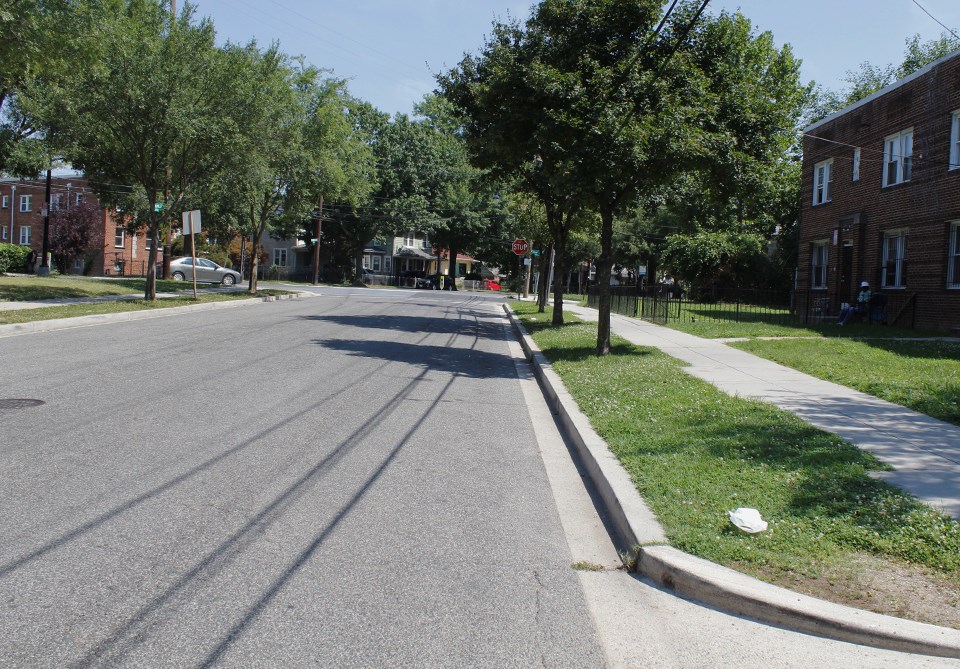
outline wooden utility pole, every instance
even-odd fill
[[[323,204],[324,200],[322,195],[319,200],[319,210],[316,223],[316,241],[314,245],[314,268],[313,285],[317,285],[319,280],[320,239],[322,230],[323,208]]]

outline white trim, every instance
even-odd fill
[[[20,213],[28,213],[32,211],[32,195],[20,195],[20,204],[19,209]]]
[[[0,204],[0,208],[5,209],[9,208],[10,195],[3,195],[0,199],[1,202],[2,200],[2,204]]]
[[[811,289],[819,290],[827,288],[827,274],[829,262],[829,256],[830,240],[816,240],[812,242],[811,261],[811,274],[810,285]],[[818,277],[818,267],[822,276]],[[818,259],[822,260],[822,263],[816,263]],[[817,257],[822,255],[822,259]],[[822,279],[818,283],[818,278]]]
[[[812,205],[816,206],[832,202],[833,168],[834,160],[831,158],[826,160],[819,162],[814,165],[813,185],[813,196]]]
[[[951,134],[948,170],[960,169],[960,110],[952,112],[951,119]]]
[[[947,252],[948,256],[947,277],[946,289],[960,289],[960,221],[952,221],[951,224],[949,245]]]
[[[273,253],[273,265],[281,267],[287,267],[288,254],[286,248],[274,248]],[[282,262],[277,261],[282,259]]]
[[[912,176],[913,128],[909,128],[899,132],[884,137],[882,186],[887,187],[896,185],[910,181]]]
[[[115,225],[115,231],[114,248],[124,248],[126,239],[126,231],[124,226],[120,225]],[[119,236],[117,233],[118,229],[120,232]],[[116,242],[119,238],[119,243]]]
[[[24,246],[30,246],[31,244],[32,230],[31,226],[25,225],[21,225],[19,231],[19,245]]]
[[[855,147],[853,155],[852,181],[859,181],[860,177],[861,151],[861,147]]]
[[[908,259],[908,246],[909,230],[905,228],[884,231],[882,243],[881,288],[901,289],[906,288],[906,266]],[[888,241],[895,239],[895,256],[891,259],[888,255],[889,246]],[[892,273],[892,281],[888,281],[888,265],[893,262]]]

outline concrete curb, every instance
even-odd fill
[[[766,623],[838,640],[890,650],[960,659],[960,630],[896,618],[828,602],[778,587],[670,547],[658,520],[640,496],[622,465],[591,426],[509,305],[503,304],[504,308],[550,404],[557,414],[562,428],[578,452],[595,485],[621,541],[636,550],[638,572],[684,597],[699,601],[722,610]]]
[[[298,299],[304,296],[310,296],[314,294],[301,292],[288,295],[269,296],[239,300],[207,303],[175,307],[107,314],[100,314],[67,318],[33,321],[16,324],[0,325],[0,337],[99,325],[116,322],[122,322],[164,317],[204,310],[231,308],[281,300]]]

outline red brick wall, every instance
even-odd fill
[[[908,235],[906,289],[883,290],[900,301],[908,295],[916,294],[915,327],[945,331],[960,328],[960,290],[946,288],[949,221],[960,220],[960,169],[948,170],[951,113],[960,109],[960,54],[925,73],[821,125],[809,128],[804,139],[803,206],[800,226],[799,289],[810,289],[811,241],[829,238],[828,291],[835,309],[842,302],[851,300],[860,280],[869,280],[873,289],[880,289],[883,232],[904,227]],[[913,167],[910,181],[887,187],[882,186],[884,137],[913,128]],[[832,202],[813,206],[814,165],[828,158],[834,158]],[[849,283],[851,291],[840,292],[840,259],[843,242],[853,243],[853,270]],[[861,148],[860,179],[852,182],[854,145]]]

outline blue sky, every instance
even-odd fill
[[[384,111],[409,113],[414,103],[435,87],[432,74],[456,65],[465,51],[475,51],[481,46],[494,18],[510,15],[525,19],[532,2],[517,0],[354,0],[347,2],[296,0],[196,0],[198,15],[212,17],[222,41],[248,42],[253,37],[264,46],[277,39],[286,53],[303,55],[309,63],[331,69],[335,75],[349,79],[349,91]],[[761,30],[771,30],[778,44],[789,43],[803,62],[803,77],[831,88],[839,88],[844,74],[866,60],[877,65],[901,61],[905,39],[918,32],[924,40],[938,37],[943,30],[911,0],[711,0],[709,12],[740,9]],[[934,16],[960,34],[960,0],[918,0]]]

